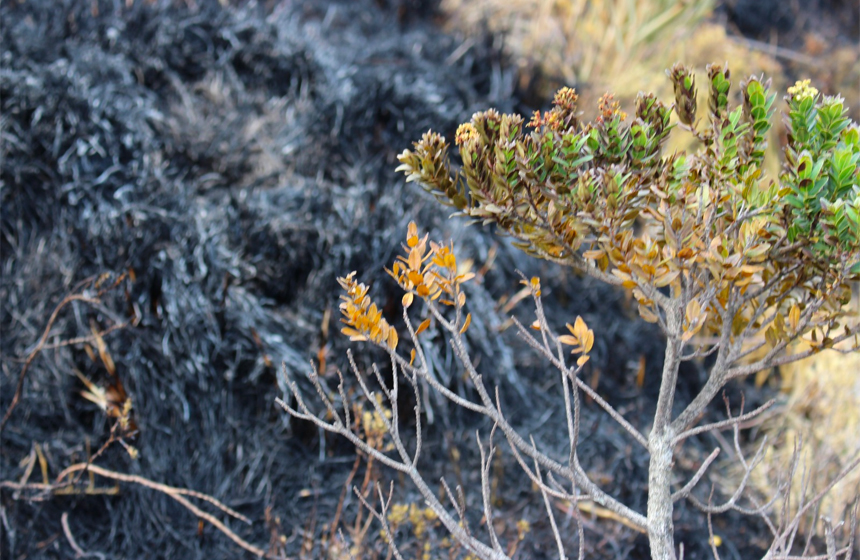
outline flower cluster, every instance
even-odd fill
[[[797,81],[794,86],[788,88],[787,93],[793,98],[799,100],[807,98],[813,98],[818,95],[819,92],[816,88],[811,86],[811,81],[808,79],[800,81]]]
[[[598,123],[602,123],[610,121],[617,116],[622,121],[626,120],[627,115],[620,107],[620,102],[615,99],[614,94],[606,93],[599,99],[598,106],[599,115],[597,118]]]
[[[388,521],[394,529],[406,523],[410,523],[413,527],[413,533],[416,538],[421,539],[425,534],[429,525],[434,525],[438,523],[438,515],[429,507],[422,508],[414,503],[409,504],[393,504],[388,514]]]
[[[361,405],[357,406],[357,411],[358,415],[361,419],[361,426],[364,433],[364,440],[373,448],[382,451],[389,451],[395,448],[392,442],[385,443],[386,434],[388,434],[387,425],[392,419],[393,415],[390,409],[386,408],[383,403],[381,396],[377,394],[376,399],[382,412],[381,414],[374,406],[374,410],[365,410]]]

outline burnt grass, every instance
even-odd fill
[[[135,318],[137,323],[105,335],[106,349],[135,408],[137,461],[116,443],[95,461],[105,468],[212,495],[252,521],[227,523],[243,539],[262,547],[283,534],[285,555],[323,557],[322,543],[356,454],[349,445],[283,413],[274,400],[285,395],[281,367],[301,379],[323,350],[329,383],[351,347],[362,369],[382,357],[363,344],[349,344],[338,331],[336,278],[355,269],[395,323],[400,314],[400,294],[381,270],[393,260],[411,219],[438,240],[453,238],[460,257],[494,263],[468,293],[473,317],[468,343],[488,383],[499,385],[505,408],[520,428],[562,458],[567,454],[559,380],[505,324],[512,313],[530,323],[534,313],[528,300],[505,312],[499,302],[520,290],[518,271],[541,276],[549,319],[558,330],[581,314],[596,334],[596,347],[586,373],[599,392],[638,425],[646,425],[655,403],[663,346],[658,330],[640,321],[622,293],[526,257],[485,227],[465,225],[394,171],[396,155],[430,127],[448,136],[477,109],[520,107],[514,72],[500,55],[493,38],[467,44],[442,32],[433,2],[331,1],[220,6],[217,2],[29,1],[0,4],[2,188],[0,312],[1,411],[9,409],[20,372],[59,301],[102,273],[132,273],[98,303],[74,302],[63,308],[24,380],[22,395],[0,437],[2,481],[25,481],[42,483],[41,467],[28,457],[43,456],[49,478],[91,455],[108,439],[112,421],[84,397],[77,372],[102,385],[113,380],[87,343],[59,344]],[[108,495],[87,491],[87,476],[72,494],[51,496],[4,487],[0,492],[0,552],[4,558],[75,558],[60,519],[67,513],[69,531],[83,550],[102,558],[235,558],[247,553],[164,494],[127,482]],[[607,490],[644,512],[648,457],[593,403],[584,403],[581,460]],[[424,464],[430,478],[463,482],[476,526],[480,521],[480,497],[468,465],[477,465],[474,430],[488,436],[488,424],[432,398],[433,420],[426,428]],[[511,456],[503,453],[498,474],[498,510],[508,535],[518,518],[534,524],[520,548],[520,558],[553,557],[554,548],[539,496],[530,491]],[[587,558],[648,558],[645,538],[608,520],[586,520]],[[765,542],[765,527],[755,520],[728,515],[715,521],[728,542],[723,558],[747,558]],[[677,509],[677,534],[690,558],[708,558],[706,519],[681,503]],[[426,343],[443,381],[461,394],[470,394],[443,338],[430,329]],[[705,379],[705,364],[689,364],[682,373],[677,406],[683,406]],[[695,466],[718,442],[707,436],[690,441],[683,455]],[[749,410],[765,398],[749,385],[729,394],[736,408],[743,390]],[[358,512],[357,500],[346,493],[344,527]],[[417,500],[412,487],[398,485],[397,501]],[[561,516],[562,528],[576,539],[572,519]],[[95,476],[95,488],[112,489],[115,482]],[[646,368],[643,387],[635,382],[640,359]],[[709,415],[720,420],[725,412],[716,402]],[[461,470],[448,460],[456,446]]]

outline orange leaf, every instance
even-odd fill
[[[559,342],[566,345],[575,346],[579,346],[580,342],[575,336],[567,335],[563,335],[559,337]]]
[[[416,336],[423,332],[425,330],[430,326],[431,320],[432,319],[428,318],[421,323],[416,331]]]
[[[346,327],[342,329],[342,333],[350,337],[350,341],[366,341],[368,338],[356,330]]]
[[[637,387],[641,388],[644,384],[645,375],[646,371],[646,362],[645,355],[641,354],[639,357],[638,370],[637,368],[636,383]]]
[[[677,257],[678,257],[682,259],[688,259],[693,256],[693,251],[690,247],[686,247],[677,252]]]
[[[692,324],[697,321],[701,313],[701,306],[697,299],[692,299],[687,303],[685,315],[688,324]]]
[[[408,291],[402,298],[402,304],[404,308],[408,308],[412,305],[413,301],[414,298],[412,293]]]
[[[582,343],[584,353],[588,353],[592,349],[594,340],[593,330],[589,329],[581,341]]]
[[[468,313],[465,321],[462,327],[459,332],[461,334],[465,333],[469,326],[471,322],[471,313]]]
[[[653,323],[657,323],[659,319],[657,315],[646,306],[641,304],[638,307],[639,314],[646,322]]]
[[[572,333],[578,338],[582,340],[583,336],[588,330],[587,326],[585,322],[581,317],[582,316],[577,316]]]
[[[90,326],[100,357],[106,369],[110,375],[115,375],[116,372],[114,363],[104,340],[98,330],[94,321],[91,321]]]
[[[796,302],[791,308],[788,317],[790,326],[792,331],[796,331],[799,323],[800,317],[800,310]]]
[[[476,277],[475,273],[471,272],[467,273],[456,277],[456,281],[459,283],[464,283]]]
[[[414,248],[418,243],[417,226],[415,222],[411,221],[408,226],[407,239],[407,243],[410,248]]]
[[[416,271],[420,269],[422,257],[420,253],[416,248],[412,248],[408,255],[407,264],[411,270]]]

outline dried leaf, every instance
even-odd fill
[[[791,328],[792,332],[796,331],[798,327],[800,318],[800,311],[799,307],[795,302],[792,306],[789,312],[789,316],[788,316],[790,328]]]
[[[559,336],[559,342],[565,345],[574,346],[579,346],[580,342],[575,336],[567,335],[563,335]]]
[[[585,334],[585,335],[581,341],[582,343],[584,353],[590,352],[593,346],[594,341],[594,337],[593,330],[589,329]]]
[[[581,316],[577,316],[574,325],[572,332],[578,339],[583,340],[589,330],[585,322]]]
[[[431,319],[427,318],[420,324],[416,331],[416,336],[420,334],[429,327],[431,323]]]
[[[94,321],[91,321],[91,331],[97,347],[99,355],[108,373],[113,376],[116,372],[115,365],[109,352],[106,344]]]
[[[639,388],[643,387],[645,378],[646,368],[646,359],[644,354],[640,354],[638,364],[636,379],[636,384]]]
[[[693,299],[688,302],[686,308],[685,315],[686,321],[688,325],[692,325],[696,323],[699,319],[701,314],[701,305],[697,299]]]
[[[657,323],[659,319],[657,315],[648,307],[644,305],[640,304],[638,307],[639,314],[646,322],[653,323]]]
[[[685,247],[678,251],[677,256],[678,258],[686,260],[687,259],[691,258],[694,254],[693,250],[689,247]]]
[[[422,256],[417,247],[411,249],[408,256],[407,260],[407,264],[412,271],[418,271],[420,268],[422,260]]]
[[[665,287],[672,283],[680,274],[680,269],[676,269],[678,270],[669,271],[665,273],[654,279],[653,283],[656,287],[660,288]]]

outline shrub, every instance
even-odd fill
[[[765,515],[772,504],[740,504],[750,473],[762,458],[745,459],[737,439],[739,425],[760,414],[774,402],[716,423],[697,425],[707,406],[730,381],[838,346],[842,352],[858,350],[860,325],[848,309],[852,281],[860,280],[860,128],[848,119],[841,97],[823,97],[805,81],[788,89],[786,158],[778,180],[768,179],[762,165],[776,98],[766,81],[752,77],[741,83],[742,105],[729,107],[729,69],[709,65],[707,118],[699,119],[692,70],[678,64],[668,71],[675,93],[674,107],[664,105],[651,94],[639,94],[633,117],[625,115],[611,95],[603,96],[595,122],[580,123],[573,89],[559,90],[552,109],[529,120],[491,110],[475,114],[455,135],[463,167],[453,170],[447,140],[431,131],[399,156],[401,170],[440,201],[476,222],[494,224],[525,252],[632,292],[643,320],[658,324],[667,340],[656,411],[651,426],[635,427],[579,378],[596,334],[578,317],[558,336],[544,319],[539,278],[524,279],[534,298],[537,320],[528,328],[517,322],[521,337],[559,371],[570,455],[559,461],[519,434],[468,355],[463,335],[470,323],[463,286],[473,275],[459,269],[452,245],[430,243],[411,223],[403,253],[388,271],[404,291],[403,318],[412,348],[406,356],[397,332],[368,296],[368,288],[351,274],[342,279],[344,333],[358,341],[368,341],[387,351],[396,380],[389,383],[374,369],[382,395],[375,395],[352,361],[352,370],[373,410],[371,431],[352,419],[342,380],[337,399],[330,396],[314,372],[310,376],[328,412],[324,420],[311,412],[293,380],[287,382],[298,403],[295,408],[280,402],[289,413],[342,435],[368,455],[409,477],[445,528],[477,558],[508,558],[490,522],[486,542],[470,532],[461,501],[442,483],[452,506],[444,505],[416,467],[422,444],[420,380],[457,405],[488,417],[494,424],[487,443],[478,438],[484,514],[493,519],[488,480],[495,433],[501,431],[517,461],[542,495],[561,559],[566,548],[550,507],[550,497],[572,501],[588,499],[647,532],[653,559],[675,559],[673,503],[686,499],[709,515],[734,510]],[[639,512],[602,490],[588,475],[577,457],[581,391],[593,399],[649,453],[647,512]],[[738,489],[721,505],[697,497],[693,491],[720,451],[716,448],[687,483],[673,491],[673,463],[677,448],[689,437],[709,431],[732,429],[745,476]],[[450,342],[478,397],[472,400],[452,392],[432,377],[418,339],[433,319],[450,337]],[[712,364],[705,384],[686,406],[673,408],[680,363],[710,355]],[[767,558],[790,555],[799,519],[814,509],[820,494],[772,528],[774,540]],[[415,392],[415,438],[404,437],[398,409],[400,381]],[[700,146],[695,153],[664,154],[662,148],[673,127],[689,132]],[[415,327],[408,311],[419,298],[431,316]],[[389,535],[387,507],[390,500],[380,493],[380,508],[372,511]],[[828,557],[851,556],[850,546],[837,550],[828,524]],[[809,348],[788,354],[788,346],[802,339]],[[859,456],[844,466],[839,477],[860,465]],[[388,444],[367,440],[383,433]]]

